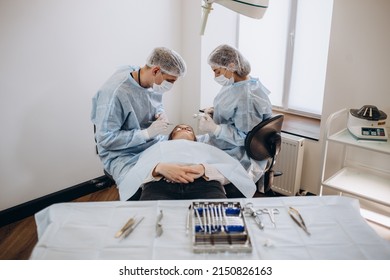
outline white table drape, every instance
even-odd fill
[[[334,259],[338,260],[369,259],[390,259],[390,243],[379,236],[360,215],[359,200],[338,196],[308,196],[306,197],[287,197],[235,199],[229,201],[237,201],[244,205],[248,202],[252,202],[255,209],[276,207],[281,212],[275,216],[276,227],[273,227],[268,215],[263,215],[265,230],[260,230],[252,217],[245,217],[253,248],[251,253],[193,253],[191,234],[186,236],[186,225],[188,206],[193,202],[189,200],[164,201],[92,202],[78,202],[55,204],[42,210],[35,215],[38,234],[38,240],[30,259],[103,259],[107,260],[124,259],[180,259],[184,260],[197,259],[260,259],[305,260],[310,259],[321,260]],[[145,218],[126,239],[118,239],[113,236],[133,215]],[[309,236],[295,224],[288,213],[289,206],[297,208],[303,217],[311,235]],[[160,210],[163,210],[163,234],[159,237],[154,236],[157,216]]]

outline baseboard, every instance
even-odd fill
[[[83,196],[111,186],[113,182],[106,176],[102,176],[97,178],[96,178],[71,187],[62,190],[30,201],[24,203],[13,207],[0,211],[0,227],[7,225],[25,218],[33,215],[39,211],[55,203],[68,202]]]

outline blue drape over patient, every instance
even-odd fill
[[[141,154],[137,162],[127,173],[122,181],[118,186],[119,190],[120,200],[127,200],[141,187],[145,180],[156,165],[161,162],[168,163],[191,164],[199,164],[206,163],[213,166],[242,192],[247,197],[253,197],[256,187],[253,181],[237,159],[235,159],[223,151],[217,148],[207,144],[185,140],[173,140],[156,143]]]

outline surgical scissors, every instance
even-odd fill
[[[264,228],[264,224],[262,221],[261,214],[262,216],[262,210],[255,210],[253,207],[253,203],[249,202],[245,205],[244,211],[249,212],[250,215],[253,216],[255,221],[261,230],[265,229]]]
[[[279,214],[279,209],[275,208],[265,208],[260,210],[263,212],[261,213],[268,214],[272,223],[274,227],[276,226],[275,219],[275,214]]]

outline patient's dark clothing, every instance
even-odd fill
[[[190,183],[170,183],[164,180],[150,182],[144,185],[140,199],[141,200],[167,200],[190,199],[225,199],[226,197],[225,192],[223,187],[220,182],[214,181],[207,181],[203,178],[199,178]]]

